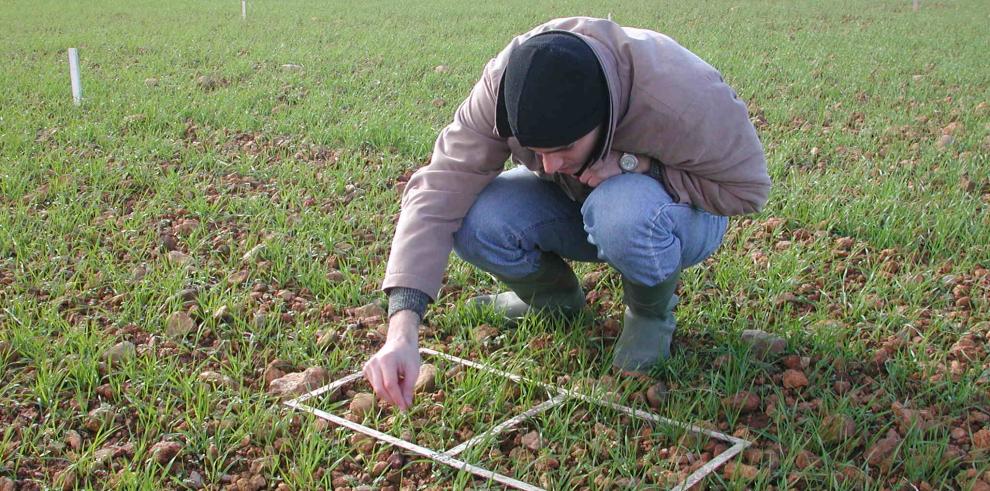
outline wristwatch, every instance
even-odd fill
[[[623,173],[631,173],[635,171],[639,165],[639,161],[637,157],[633,154],[629,153],[623,153],[619,160],[619,166]]]

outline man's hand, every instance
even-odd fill
[[[618,163],[622,153],[613,150],[608,153],[604,159],[596,161],[585,170],[578,179],[581,182],[590,187],[596,187],[608,178],[621,174],[622,171]],[[646,173],[649,168],[649,163],[647,159],[639,156],[640,164],[634,172],[639,173]]]
[[[412,311],[404,310],[395,314],[390,318],[387,338],[383,347],[365,363],[363,370],[363,374],[379,398],[403,410],[409,409],[413,402],[413,388],[419,373],[421,361],[418,349],[418,334],[419,316]]]

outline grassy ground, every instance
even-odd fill
[[[768,208],[759,216],[733,219],[724,245],[711,260],[683,274],[678,353],[654,374],[670,388],[657,412],[752,438],[757,447],[703,483],[709,488],[986,489],[990,486],[990,322],[990,70],[989,4],[980,1],[926,2],[914,13],[908,1],[766,2],[358,2],[251,1],[244,22],[237,2],[64,2],[11,0],[0,11],[0,312],[0,489],[237,487],[241,489],[379,486],[478,486],[468,476],[350,438],[349,433],[283,408],[266,391],[266,377],[320,365],[333,379],[355,370],[381,342],[374,305],[392,233],[403,178],[427,161],[434,139],[489,59],[515,34],[554,16],[613,14],[617,22],[666,32],[720,69],[745,100],[766,146],[775,187]],[[624,402],[646,408],[642,385],[609,379],[607,366],[621,311],[618,276],[604,268],[580,264],[594,312],[571,326],[535,317],[511,330],[489,315],[461,309],[466,297],[499,288],[488,278],[454,259],[441,297],[424,327],[423,345],[503,367],[537,381],[587,387],[589,379]],[[654,486],[676,481],[718,448],[591,408],[565,406],[471,456],[476,462],[550,487]],[[470,371],[447,377],[442,369],[439,392],[421,396],[413,415],[370,414],[369,424],[446,449],[539,400],[541,395]],[[788,340],[784,354],[756,357],[739,338],[743,329],[760,329]],[[72,106],[65,51],[80,48],[85,104]],[[527,451],[521,437],[533,430],[544,436],[542,448]],[[346,412],[344,399],[326,406]]]

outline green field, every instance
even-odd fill
[[[265,384],[277,365],[287,372],[322,366],[333,380],[355,370],[380,346],[382,319],[362,307],[383,302],[380,286],[405,178],[428,161],[433,142],[490,59],[515,35],[554,17],[589,15],[665,32],[715,66],[746,101],[766,148],[774,188],[763,214],[732,219],[724,245],[708,262],[684,272],[676,355],[653,374],[670,388],[657,413],[753,439],[755,448],[703,481],[708,489],[990,489],[990,29],[990,2],[976,0],[926,1],[916,13],[910,1],[502,2],[319,2],[250,0],[245,21],[238,1],[3,1],[0,13],[0,489],[183,489],[460,488],[486,485],[466,474],[411,457],[383,470],[393,450],[352,440],[350,432],[281,406]],[[601,266],[579,265],[595,313],[567,326],[536,316],[511,329],[490,313],[464,310],[466,298],[500,288],[491,278],[454,258],[440,300],[429,310],[420,345],[501,367],[539,382],[587,387],[588,378],[623,403],[645,408],[644,382],[613,380],[607,369],[622,307],[618,275]],[[718,449],[654,427],[650,451],[636,450],[642,425],[592,410],[590,418],[554,413],[524,426],[547,437],[535,452],[508,440],[464,455],[481,465],[554,489],[652,487],[673,484]],[[541,399],[477,372],[447,377],[440,370],[444,395],[423,395],[410,415],[393,415],[388,407],[368,416],[368,422],[442,450]],[[783,354],[757,357],[740,338],[744,329],[761,329],[788,340]],[[79,47],[84,103],[72,104],[66,52]],[[759,406],[744,408],[730,400],[746,390]],[[124,341],[135,345],[110,361],[107,350]],[[345,399],[323,402],[328,410],[347,412]]]

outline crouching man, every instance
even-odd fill
[[[612,365],[627,372],[644,372],[669,353],[675,326],[676,285],[680,271],[704,260],[719,247],[730,216],[758,212],[766,202],[770,187],[764,152],[744,104],[714,68],[670,38],[656,32],[624,27],[603,19],[568,18],[551,21],[516,38],[484,68],[481,78],[436,141],[431,163],[416,172],[407,185],[383,285],[389,296],[389,326],[386,344],[364,365],[364,374],[378,396],[404,410],[412,404],[413,385],[419,371],[418,326],[428,304],[437,297],[450,252],[498,278],[509,290],[471,300],[488,305],[512,319],[546,308],[565,314],[580,312],[586,297],[566,260],[608,263],[621,274],[625,312],[622,332],[614,348]],[[517,166],[504,172],[507,159]]]

